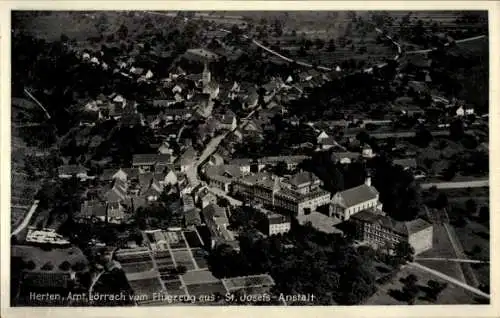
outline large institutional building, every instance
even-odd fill
[[[330,201],[330,193],[320,188],[322,182],[310,172],[301,172],[288,178],[281,178],[267,174],[261,173],[245,177],[234,182],[233,191],[247,199],[252,200],[265,205],[277,207],[289,211],[295,216],[309,213],[316,210],[318,206],[327,205]]]
[[[357,239],[367,242],[375,247],[386,246],[391,247],[401,241],[407,241],[415,250],[415,254],[419,254],[432,248],[433,244],[433,228],[432,224],[422,219],[418,219],[406,222],[399,222],[394,220],[387,216],[373,213],[369,211],[363,211],[351,217],[356,226],[356,233]]]

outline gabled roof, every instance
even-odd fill
[[[133,157],[133,165],[155,165],[153,164],[165,165],[171,162],[171,156],[168,154],[134,154]]]
[[[349,189],[337,193],[341,199],[341,203],[343,207],[347,208],[369,200],[375,199],[379,193],[374,187],[363,184],[362,185]]]
[[[61,176],[62,174],[69,175],[75,175],[81,173],[86,173],[87,171],[88,170],[84,167],[79,165],[63,165],[58,168],[58,172]]]
[[[80,215],[82,217],[89,218],[93,216],[100,217],[106,216],[106,204],[102,202],[93,200],[95,201],[86,201],[82,203],[79,216]]]
[[[299,186],[305,184],[314,182],[319,180],[312,172],[308,172],[304,171],[305,172],[301,172],[297,173],[291,177],[288,181],[288,183],[294,186]]]
[[[428,228],[432,226],[432,224],[420,218],[410,221],[404,222],[396,221],[388,216],[373,213],[369,211],[365,210],[360,212],[353,215],[352,218],[358,220],[372,224],[377,224],[396,233],[406,237],[413,234],[417,233]]]

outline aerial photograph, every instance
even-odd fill
[[[489,69],[489,11],[55,11],[11,11],[11,147],[10,300],[10,307],[239,306],[489,305],[490,301]]]

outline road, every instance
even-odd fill
[[[29,223],[37,208],[39,203],[39,200],[35,200],[29,211],[26,215],[24,219],[18,227],[13,231],[11,235],[14,236],[15,236],[21,232],[23,230],[24,230]]]
[[[35,102],[44,112],[49,120],[51,119],[51,117],[46,108],[33,96],[29,90],[25,88],[24,90],[25,94]]]
[[[410,265],[408,266],[412,266],[428,272],[438,277],[458,286],[459,286],[485,298],[490,299],[490,295],[485,293],[482,291],[465,283],[461,282],[458,280],[454,278],[432,269],[417,263],[413,262],[408,264]]]
[[[466,188],[470,188],[489,187],[489,181],[490,180],[487,179],[483,180],[474,180],[468,181],[446,182],[439,182],[427,183],[423,183],[420,185],[422,189],[428,189],[434,186],[438,189],[453,189]]]
[[[454,42],[456,43],[462,43],[477,40],[486,37],[486,35],[481,35],[479,36],[474,37],[458,40]],[[436,50],[436,48],[430,48],[432,49],[427,49],[411,51],[405,52],[405,54],[421,54],[430,52],[434,50]],[[447,47],[451,44],[449,43],[447,43],[443,46]]]
[[[462,259],[454,258],[421,258],[417,257],[416,259],[415,257],[415,261],[445,261],[463,263],[472,263],[483,264],[487,264],[491,263],[489,261],[479,260]]]
[[[243,202],[236,199],[228,195],[223,191],[221,189],[210,187],[208,187],[208,190],[215,195],[219,197],[223,197],[223,198],[227,199],[232,206],[242,206],[243,204]]]

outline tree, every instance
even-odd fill
[[[432,300],[435,301],[436,301],[439,294],[447,287],[447,283],[441,283],[437,281],[433,280],[429,280],[427,284],[428,287],[427,292],[427,297]]]
[[[279,161],[276,165],[274,169],[274,173],[277,175],[281,176],[285,175],[288,171],[288,167],[286,163],[283,161]]]
[[[122,23],[117,32],[118,36],[120,39],[121,40],[125,40],[127,38],[128,34],[128,28],[123,24]]]
[[[450,138],[454,140],[461,140],[464,136],[465,135],[464,124],[462,120],[461,119],[457,119],[450,123],[449,132],[450,130]]]
[[[62,262],[59,266],[59,269],[63,271],[67,271],[71,268],[71,264],[67,261]]]
[[[41,270],[47,271],[51,271],[54,267],[54,265],[50,262],[48,262],[44,264],[41,268]]]
[[[414,257],[415,251],[413,247],[406,241],[401,241],[396,244],[395,249],[395,257],[397,261],[399,264],[403,264],[407,262],[412,262]]]
[[[448,198],[446,194],[441,192],[437,197],[435,201],[436,208],[441,209],[446,208],[448,205]]]
[[[470,216],[476,213],[477,209],[477,205],[476,201],[472,199],[468,199],[465,203],[466,210]]]
[[[32,260],[28,260],[30,261],[26,262],[24,267],[29,270],[34,270],[36,267],[36,265],[34,261]]]
[[[419,289],[417,285],[418,279],[417,275],[411,274],[404,279],[404,285],[402,290],[404,295],[406,296],[408,304],[414,304],[419,293]]]
[[[85,269],[86,265],[81,261],[76,262],[72,267],[71,267],[73,271],[77,272],[82,271]]]
[[[418,129],[415,136],[415,140],[416,144],[423,148],[425,148],[429,146],[433,139],[433,137],[430,131],[424,127],[422,127]]]
[[[176,273],[180,275],[182,275],[186,273],[187,271],[187,270],[186,266],[182,265],[180,265],[176,267]]]

